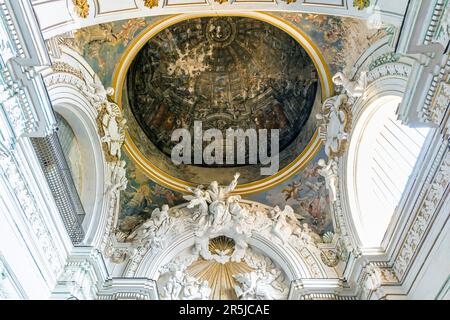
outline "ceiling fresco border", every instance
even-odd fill
[[[333,95],[333,87],[330,70],[320,50],[310,37],[298,27],[282,18],[263,12],[245,12],[233,14],[182,14],[169,16],[146,27],[127,47],[114,71],[112,83],[115,90],[114,100],[122,107],[122,95],[127,73],[134,58],[146,43],[154,36],[166,28],[183,21],[195,18],[217,16],[234,16],[251,18],[265,22],[287,33],[304,48],[313,62],[319,75],[323,100]],[[321,142],[317,130],[310,142],[296,159],[276,174],[272,176],[253,182],[239,185],[235,192],[243,195],[256,194],[281,184],[301,171],[316,154],[320,150]],[[157,168],[145,158],[136,146],[127,131],[124,147],[127,153],[146,174],[156,182],[175,191],[186,192],[186,188],[193,184],[176,178]]]

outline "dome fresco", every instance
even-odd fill
[[[280,129],[280,151],[284,150],[299,136],[311,113],[318,88],[318,77],[313,62],[301,45],[285,32],[265,22],[243,17],[206,17],[187,20],[176,24],[160,32],[149,41],[136,56],[128,72],[127,79],[127,92],[130,109],[146,136],[161,152],[170,157],[171,151],[176,142],[171,142],[171,134],[175,129],[184,128],[193,131],[194,121],[202,121],[203,131],[212,128],[221,130],[225,136],[225,129]]]
[[[332,73],[342,70],[348,73],[360,55],[369,47],[385,35],[376,30],[368,30],[364,22],[357,19],[311,14],[272,12],[271,14],[294,25],[305,33],[319,49]],[[146,29],[159,23],[164,17],[148,17],[107,23],[80,29],[75,34],[74,40],[66,43],[86,59],[106,86],[114,85],[114,75],[122,58],[132,44],[133,40],[139,38]],[[313,231],[321,235],[333,230],[332,215],[328,196],[323,179],[317,172],[317,161],[326,156],[321,149],[307,166],[291,178],[279,185],[249,196],[248,199],[272,206],[291,206],[304,217],[303,221],[309,224]],[[129,95],[133,93],[129,87],[134,66],[132,63],[119,102],[127,122],[128,133],[133,142],[146,159],[163,171],[179,179],[207,184],[213,180],[227,184],[237,170],[241,173],[240,183],[251,182],[261,178],[258,169],[251,171],[251,166],[223,168],[206,168],[198,166],[185,166],[175,167],[171,162],[169,157],[156,147],[143,131],[130,107]],[[144,222],[153,209],[168,203],[171,207],[184,203],[183,195],[177,191],[166,188],[153,180],[135,159],[131,158],[129,153],[126,149],[121,156],[127,163],[127,189],[121,193],[117,228],[127,235]],[[317,123],[314,116],[320,109],[322,88],[317,86],[317,99],[306,124],[294,142],[280,154],[280,169],[288,165],[307,145],[317,128]],[[188,20],[159,31],[147,45],[161,46],[162,37],[168,37],[168,31],[183,25],[202,25],[199,21],[208,21],[212,18],[206,18]],[[290,36],[277,28],[258,20],[234,17],[233,20],[247,20],[276,32],[284,39],[292,40]],[[176,74],[192,64],[192,60],[188,60],[179,70],[171,70]],[[147,46],[143,45],[141,53],[145,53]],[[285,56],[279,49],[280,59]],[[278,59],[272,59],[272,63],[277,64]],[[284,64],[277,65],[284,70]],[[135,60],[139,59],[139,53]],[[197,57],[193,55],[190,59]]]

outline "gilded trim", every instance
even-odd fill
[[[112,83],[115,89],[115,100],[121,108],[122,106],[122,92],[127,72],[134,58],[141,49],[150,39],[161,31],[177,23],[190,19],[211,16],[236,16],[252,18],[271,24],[287,33],[295,39],[308,53],[318,71],[322,89],[322,99],[324,100],[333,95],[333,87],[331,74],[324,58],[320,51],[313,41],[301,30],[293,24],[271,14],[262,12],[253,12],[251,13],[232,13],[222,14],[218,13],[196,14],[178,14],[167,17],[147,27],[126,49],[119,63],[114,72]],[[257,193],[270,189],[284,182],[302,170],[314,157],[320,149],[321,145],[321,141],[317,130],[308,145],[296,159],[287,166],[274,175],[254,182],[240,185],[236,188],[235,193],[246,195]],[[125,150],[138,167],[144,171],[151,179],[160,184],[173,190],[185,193],[187,186],[193,186],[194,184],[190,182],[178,179],[166,173],[158,168],[145,158],[135,145],[127,131],[124,146]]]

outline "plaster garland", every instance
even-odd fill
[[[127,249],[114,247],[115,242],[117,242],[115,229],[119,207],[120,192],[126,189],[127,184],[125,162],[120,160],[121,154],[121,147],[124,141],[125,126],[126,122],[123,117],[119,108],[111,99],[114,92],[113,88],[105,88],[95,74],[91,80],[78,68],[66,62],[58,60],[54,62],[52,69],[53,72],[45,76],[45,83],[48,89],[53,86],[64,85],[75,86],[78,90],[87,100],[90,104],[93,112],[96,116],[99,138],[104,152],[106,172],[105,177],[106,230],[99,246],[106,256],[117,262],[121,263],[132,254]]]

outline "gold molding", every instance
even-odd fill
[[[80,17],[85,19],[86,18],[89,16],[89,9],[90,7],[88,3],[88,0],[72,0],[74,6],[74,10],[76,14]]]
[[[159,3],[159,0],[144,0],[144,6],[150,8],[158,7]]]
[[[127,72],[135,56],[148,41],[159,32],[173,25],[193,18],[217,16],[232,16],[247,17],[268,23],[286,32],[298,42],[307,52],[318,71],[322,90],[322,96],[323,100],[333,95],[333,86],[331,74],[324,58],[317,46],[307,34],[293,24],[281,18],[265,12],[246,12],[242,13],[223,13],[177,14],[166,17],[150,25],[144,30],[131,42],[125,50],[119,63],[114,71],[112,81],[115,91],[115,100],[122,109],[122,93]],[[286,181],[302,170],[314,157],[321,148],[322,142],[319,136],[319,130],[317,130],[309,143],[295,160],[274,175],[254,182],[239,185],[234,192],[243,195],[248,195],[258,193],[272,188]],[[186,194],[186,187],[196,184],[176,178],[158,168],[145,158],[134,143],[129,133],[126,133],[124,148],[131,160],[151,179],[159,184],[168,188]]]

